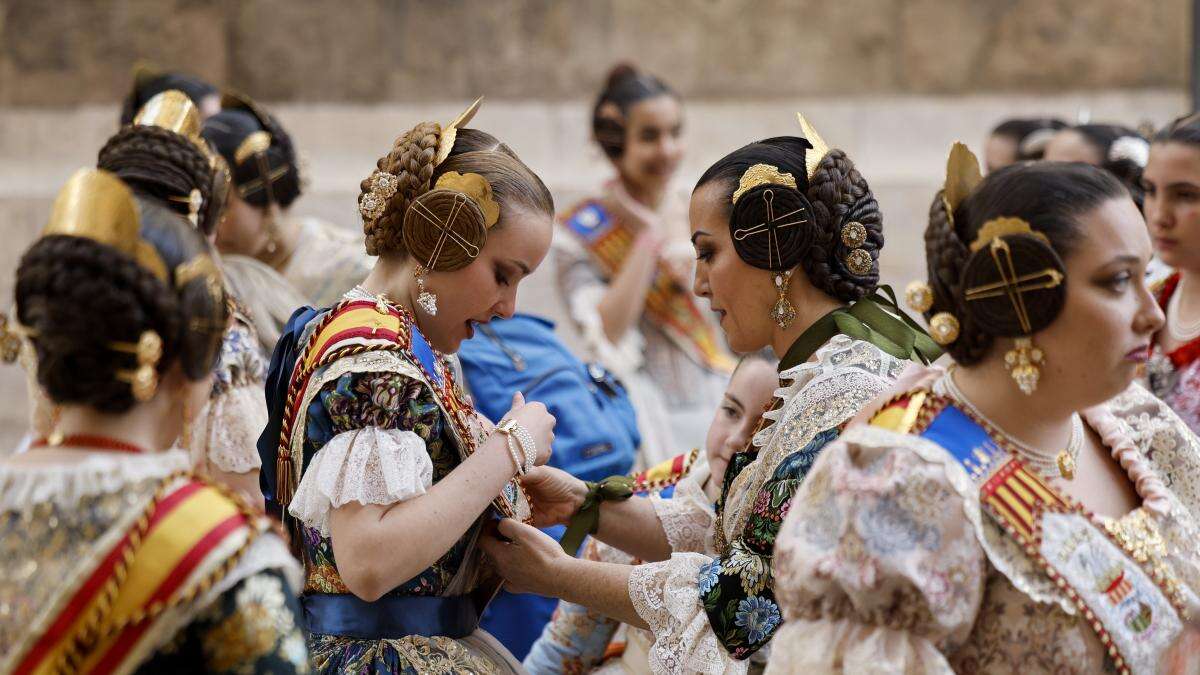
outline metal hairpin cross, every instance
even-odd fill
[[[273,170],[268,171],[268,166],[265,153],[258,153],[257,156],[260,172],[260,177],[247,182],[240,188],[243,195],[255,192],[261,188],[265,188],[267,192],[269,202],[274,203],[276,202],[273,191],[273,182],[277,180],[287,173],[289,166],[285,164]]]
[[[776,268],[782,264],[780,256],[777,232],[782,229],[807,223],[808,219],[803,216],[788,222],[780,222],[806,210],[803,206],[785,214],[775,216],[773,208],[773,190],[764,190],[763,197],[767,207],[767,221],[754,226],[735,230],[733,234],[735,240],[741,241],[749,237],[765,233],[768,235],[768,261],[774,258]]]
[[[459,245],[467,254],[470,259],[476,258],[480,252],[479,247],[464,238],[452,230],[449,223],[453,223],[458,213],[469,198],[464,195],[454,194],[454,203],[445,221],[439,221],[436,215],[427,207],[419,201],[413,202],[412,207],[415,213],[425,219],[440,230],[440,235],[425,265],[427,269],[432,269],[448,239]]]
[[[1007,296],[1014,308],[1023,331],[1027,334],[1031,332],[1031,326],[1024,300],[1024,294],[1033,291],[1054,288],[1063,282],[1063,274],[1057,270],[1049,268],[1036,272],[1017,276],[1010,247],[1000,236],[989,243],[989,250],[1002,280],[966,289],[965,298],[968,302],[1003,296]]]

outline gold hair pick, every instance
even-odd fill
[[[1012,217],[1002,217],[987,221],[979,230],[975,239],[970,245],[970,249],[973,253],[983,248],[998,238],[1011,235],[1030,235],[1038,238],[1048,245],[1049,241],[1045,234],[1033,230],[1030,224],[1023,219]]]
[[[199,113],[194,103],[186,94],[178,90],[167,90],[156,95],[146,102],[138,112],[133,121],[134,125],[160,127],[181,135],[196,143],[202,142],[200,135],[201,125]]]
[[[482,175],[475,173],[462,173],[450,171],[445,173],[437,180],[435,188],[452,190],[463,193],[475,202],[484,214],[486,226],[490,228],[498,222],[500,211],[500,207],[493,197],[491,186]]]
[[[161,75],[162,71],[150,62],[143,60],[139,60],[134,65],[132,69],[132,77],[134,84],[134,88],[138,89],[146,84],[151,80]]]
[[[810,151],[806,152],[805,159],[807,178],[811,181],[816,172],[822,158],[829,152],[830,148],[804,116],[798,112],[797,117],[801,126],[804,137],[813,147]]]
[[[235,163],[239,165],[251,157],[257,154],[268,150],[271,143],[271,137],[269,133],[263,130],[259,130],[251,133],[239,144],[234,154]]]
[[[455,142],[458,129],[470,123],[480,107],[484,96],[480,96],[462,113],[453,121],[443,128],[439,136],[437,152],[435,156],[434,167],[438,166],[449,156]]]
[[[951,223],[953,223],[953,213],[974,188],[982,181],[982,175],[977,157],[961,142],[956,142],[952,147],[948,157],[946,175],[942,196],[945,208]]]
[[[731,199],[735,205],[745,192],[761,185],[783,185],[796,189],[798,184],[792,174],[781,172],[778,167],[766,164],[755,164],[747,169],[740,178],[738,187],[734,192]]]
[[[143,267],[166,283],[167,279],[166,266],[156,250],[140,236],[140,219],[134,197],[128,186],[113,174],[99,169],[84,168],[77,171],[57,194],[51,216],[40,236],[61,235],[87,238],[112,247],[133,258]]]
[[[223,277],[213,258],[207,254],[200,254],[190,260],[175,266],[175,285],[177,289],[181,289],[194,280],[202,279],[210,296],[214,301],[218,301],[222,298],[223,282]]]

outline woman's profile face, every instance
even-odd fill
[[[1084,234],[1075,250],[1066,258],[1067,284],[1066,300],[1059,316],[1046,328],[1034,336],[1034,342],[1045,352],[1044,381],[1056,381],[1055,390],[1062,397],[1077,401],[1080,408],[1101,403],[1117,395],[1128,387],[1147,358],[1153,335],[1163,324],[1163,315],[1144,282],[1144,273],[1152,252],[1150,240],[1140,213],[1130,197],[1109,199],[1079,218],[1079,226]]]
[[[1200,271],[1200,147],[1178,142],[1154,143],[1142,179],[1145,196],[1144,206],[1147,224],[1157,253],[1163,262],[1172,267]]]
[[[624,143],[621,155],[615,160],[619,172],[627,182],[646,190],[657,190],[667,185],[675,174],[681,162],[685,149],[682,138],[683,114],[681,102],[672,95],[663,94],[642,100],[632,105],[626,114]]]
[[[693,291],[696,295],[707,299],[711,310],[716,314],[731,349],[736,352],[752,352],[770,345],[774,332],[774,324],[768,315],[777,297],[770,272],[750,266],[741,259],[734,248],[729,231],[729,190],[717,180],[695,189],[691,199],[689,216],[693,243],[697,257]]]
[[[510,318],[516,310],[517,290],[520,283],[540,265],[549,249],[553,230],[553,218],[549,215],[529,208],[511,207],[491,230],[478,257],[464,268],[451,272],[431,272],[425,277],[428,290],[437,296],[437,315],[430,315],[417,307],[415,314],[420,330],[435,349],[444,353],[456,353],[462,341],[473,337],[475,324],[486,323],[495,317]]]

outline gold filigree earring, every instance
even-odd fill
[[[1014,347],[1005,353],[1005,365],[1013,379],[1024,394],[1030,395],[1036,391],[1040,377],[1040,370],[1044,360],[1044,352],[1033,344],[1031,337],[1027,336],[1014,339]]]
[[[788,328],[793,322],[796,316],[796,310],[787,297],[792,270],[774,274],[774,282],[778,296],[770,313],[771,319],[782,329]]]
[[[431,316],[436,316],[438,310],[436,294],[428,290],[425,284],[425,277],[429,270],[422,265],[418,265],[414,271],[414,275],[418,290],[418,294],[416,302],[425,312]]]

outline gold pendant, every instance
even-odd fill
[[[1076,460],[1065,450],[1059,452],[1056,458],[1057,467],[1062,477],[1068,480],[1073,480],[1076,469]]]

